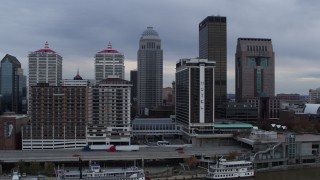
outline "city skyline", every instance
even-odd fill
[[[94,79],[94,54],[102,47],[106,47],[110,40],[114,47],[124,53],[126,70],[126,79],[130,78],[130,70],[137,68],[137,60],[138,40],[143,30],[149,26],[153,26],[161,35],[164,54],[164,86],[170,86],[174,78],[174,65],[181,58],[198,56],[198,23],[207,16],[214,15],[226,16],[228,20],[227,43],[227,62],[228,93],[235,93],[235,73],[234,60],[236,49],[237,38],[268,38],[272,39],[277,61],[275,71],[275,93],[293,93],[308,94],[308,89],[317,89],[320,85],[320,75],[317,68],[320,54],[317,50],[320,44],[317,32],[320,28],[320,24],[318,20],[318,12],[319,2],[291,1],[263,1],[258,2],[246,0],[241,2],[231,1],[202,1],[202,3],[178,1],[170,1],[152,2],[140,0],[134,2],[126,1],[121,2],[121,9],[105,7],[118,7],[119,2],[115,1],[70,1],[66,2],[58,1],[43,3],[39,0],[29,1],[4,2],[0,9],[0,21],[5,25],[0,31],[0,54],[1,58],[8,54],[15,56],[20,60],[26,75],[28,71],[27,56],[29,52],[42,48],[46,41],[50,42],[50,47],[58,52],[63,58],[63,79],[69,79],[73,77],[79,67],[80,73],[84,79]]]

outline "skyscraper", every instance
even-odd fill
[[[118,78],[118,76],[109,76],[109,78],[102,80],[94,86],[89,87],[89,96],[88,100],[89,106],[89,112],[87,130],[87,140],[88,144],[110,144],[117,145],[121,144],[126,145],[130,145],[131,143],[130,139],[131,139],[132,132],[130,114],[130,92],[132,84],[128,81]]]
[[[5,112],[26,113],[26,76],[23,75],[23,69],[21,69],[21,64],[16,57],[8,54],[1,60],[0,77],[0,82],[1,108],[0,112]]]
[[[236,99],[238,102],[245,101],[250,98],[261,97],[274,97],[275,89],[275,62],[273,49],[271,39],[253,38],[238,38],[236,55],[235,59],[236,77]]]
[[[208,61],[215,61],[216,63],[214,79],[215,83],[215,107],[221,106],[225,107],[223,106],[226,102],[227,90],[227,21],[226,17],[220,16],[207,16],[199,25],[199,58],[204,59],[208,59]],[[218,115],[222,113],[217,112],[219,109],[225,112],[224,108],[215,108],[216,112],[216,118],[224,115]]]
[[[155,107],[162,106],[162,99],[163,77],[163,52],[161,48],[161,40],[157,32],[151,27],[147,27],[147,29],[143,32],[139,42],[138,59],[138,105],[140,114],[146,114],[145,109],[149,109]]]
[[[214,127],[214,101],[214,74],[215,62],[204,59],[181,59],[176,65],[176,119],[179,124],[183,127],[182,130],[184,133],[191,134],[202,134],[213,133]]]
[[[132,103],[137,100],[137,82],[138,84],[137,79],[137,70],[131,70],[130,73],[130,80],[133,86],[132,85],[131,92],[131,103]]]
[[[79,85],[79,84],[67,86],[51,86],[47,83],[39,83],[35,86],[31,86],[30,89],[29,105],[30,109],[30,125],[24,126],[22,130],[22,149],[75,149],[83,147],[86,145],[86,124],[88,117],[88,88],[87,84]]]
[[[29,87],[35,85],[37,85],[37,83],[49,83],[50,86],[56,86],[60,85],[60,82],[62,78],[62,57],[50,48],[48,42],[46,42],[45,45],[44,49],[42,49],[29,53],[28,57],[29,59]]]
[[[95,55],[95,79],[98,81],[105,79],[110,75],[116,75],[123,79],[125,78],[125,72],[124,74],[125,69],[124,64],[124,54],[116,50],[112,49],[112,45],[113,44],[109,43],[107,49],[103,50],[99,52]]]

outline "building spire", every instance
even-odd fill
[[[47,49],[49,49],[49,44],[46,40],[44,48]]]
[[[112,46],[111,42],[109,42],[107,48],[108,49],[112,49]]]

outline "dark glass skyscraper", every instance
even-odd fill
[[[23,75],[23,70],[21,69],[21,65],[17,58],[8,54],[1,60],[0,77],[0,83],[1,105],[1,112],[5,112],[26,113],[26,76]]]
[[[213,133],[214,129],[214,85],[214,72],[215,62],[204,59],[181,59],[176,65],[176,109],[176,119],[178,123],[182,126],[182,131],[187,134],[209,134]]]
[[[226,17],[220,16],[207,16],[199,25],[199,58],[204,59],[208,59],[208,61],[216,61],[215,72],[214,76],[215,78],[215,89],[214,91],[216,111],[215,115],[217,117],[221,116],[221,110],[225,112],[223,107],[226,102],[227,88],[227,22]]]
[[[138,59],[138,95],[137,93],[138,100],[139,114],[146,114],[145,109],[148,109],[160,106],[162,105],[162,99],[163,77],[163,52],[161,48],[161,40],[158,34],[152,27],[148,27],[142,34],[139,42]]]
[[[130,80],[133,86],[132,85],[131,92],[131,102],[132,104],[135,100],[136,102],[137,96],[137,70],[131,70],[130,73]]]

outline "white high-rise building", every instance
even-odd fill
[[[309,103],[312,104],[320,104],[320,88],[315,88],[317,89],[309,89]]]
[[[158,34],[152,27],[148,27],[142,34],[139,42],[138,59],[138,92],[137,96],[138,100],[139,113],[147,115],[147,110],[151,108],[155,108],[162,105],[163,76],[163,52],[161,48],[161,40]]]
[[[108,78],[108,76],[113,75],[119,76],[122,79],[126,78],[125,77],[124,54],[116,50],[112,49],[112,45],[113,44],[109,43],[107,49],[103,50],[99,52],[95,55],[95,80],[99,81]]]
[[[60,82],[62,78],[62,57],[57,53],[51,49],[50,50],[49,45],[46,41],[44,49],[42,49],[29,53],[28,57],[29,61],[29,87],[32,86],[37,85],[37,83],[49,83],[50,86],[56,86],[60,85]]]
[[[116,144],[130,145],[132,141],[130,141],[132,133],[130,113],[130,107],[131,87],[132,85],[130,81],[123,80],[116,76],[109,76],[109,78],[102,80],[94,86],[89,87],[89,96],[88,100],[89,106],[89,112],[87,128],[87,140],[88,144],[109,144],[118,145]]]

